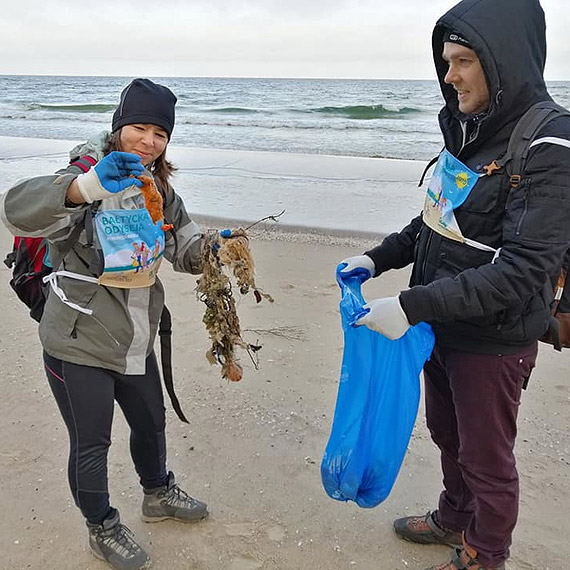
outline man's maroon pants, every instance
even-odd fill
[[[516,422],[523,384],[529,377],[536,360],[537,343],[515,354],[499,355],[465,353],[437,346],[424,368],[427,424],[433,440],[440,449],[444,489],[440,496],[437,519],[442,527],[456,531],[465,531],[465,541],[478,552],[477,559],[490,569],[501,565],[509,555],[509,548],[518,513],[519,485],[513,449],[517,432]]]

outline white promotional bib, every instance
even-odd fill
[[[444,149],[440,155],[426,193],[423,211],[423,220],[431,229],[449,239],[464,243],[475,248],[492,252],[497,252],[494,248],[467,238],[462,234],[453,211],[465,202],[479,179],[480,175],[470,169],[448,151]]]
[[[146,209],[137,209],[133,210],[113,210],[99,211],[94,217],[94,226],[104,255],[104,269],[98,281],[102,285],[121,288],[131,288],[148,287],[154,284],[163,254],[165,241],[161,221],[155,225]]]

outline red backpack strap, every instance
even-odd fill
[[[46,238],[39,237],[35,238],[29,237],[22,238],[26,252],[29,257],[30,261],[33,265],[33,272],[40,273],[44,268],[44,259],[48,249]]]
[[[76,166],[84,172],[88,172],[98,162],[94,158],[88,155],[84,155],[71,161],[69,166]]]

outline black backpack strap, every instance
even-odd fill
[[[96,248],[94,241],[94,228],[93,219],[102,201],[95,201],[86,209],[84,226],[86,234],[86,244],[92,248],[92,256],[89,265],[89,270],[92,274],[99,276],[103,273],[104,265],[104,259],[101,250]]]
[[[171,313],[164,304],[160,320],[159,331],[162,369],[165,386],[173,407],[177,415],[182,422],[189,423],[182,410],[174,389],[172,369],[172,348],[171,344],[172,328],[172,322]]]
[[[89,218],[89,209],[85,209],[84,216],[81,222],[77,223],[66,239],[64,245],[64,246],[60,252],[59,258],[55,261],[50,257],[50,262],[53,268],[56,269],[64,259],[66,255],[70,252],[77,241],[81,233],[86,226]]]
[[[16,261],[17,251],[16,247],[14,246],[12,251],[8,253],[7,254],[4,260],[4,264],[10,269],[13,267]]]
[[[570,113],[565,109],[552,101],[542,101],[531,106],[518,122],[513,130],[509,142],[506,154],[499,160],[494,162],[498,168],[506,167],[510,182],[512,188],[516,188],[521,181],[525,163],[529,153],[531,144],[541,129],[553,120],[560,116],[570,116]]]

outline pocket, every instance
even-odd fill
[[[502,241],[503,235],[502,226],[505,213],[506,191],[501,176],[490,177],[484,176],[477,184],[464,204],[454,212],[459,226],[464,236],[496,248]]]
[[[460,206],[459,211],[480,214],[489,214],[495,211],[500,212],[504,209],[505,181],[502,177],[494,176],[496,177],[483,176],[479,180],[469,195],[466,201]]]
[[[518,229],[517,234],[527,236],[536,241],[552,244],[560,244],[567,243],[570,236],[568,220],[568,214],[570,211],[570,200],[566,199],[555,199],[548,197],[538,195],[534,195],[531,189],[529,189],[528,196],[528,203],[523,220]]]
[[[519,357],[519,369],[520,377],[522,380],[522,389],[526,389],[531,376],[532,372],[535,367],[537,354],[537,343],[534,343],[528,353],[524,354]]]
[[[52,291],[50,291],[46,305],[46,318],[52,326],[57,328],[62,336],[71,337],[76,325],[77,320],[82,313],[66,304]],[[60,286],[65,293],[69,301],[82,307],[89,308],[100,286],[96,284],[67,278],[60,278]]]
[[[494,253],[482,250],[448,239],[443,239],[440,246],[439,259],[439,267],[437,272],[435,278],[454,277],[468,268],[476,268],[482,265],[491,263]]]

